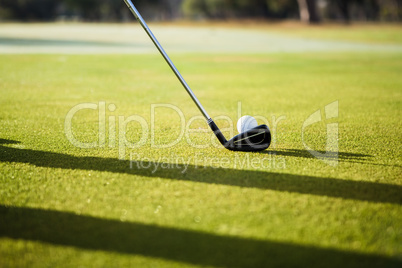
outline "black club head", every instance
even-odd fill
[[[248,152],[257,151],[261,151],[266,149],[269,147],[271,140],[271,134],[269,129],[267,125],[260,125],[256,127],[239,134],[235,136],[224,144],[225,148],[234,151],[244,151]]]

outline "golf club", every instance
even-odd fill
[[[206,119],[208,124],[222,145],[227,149],[234,151],[245,151],[249,152],[254,151],[261,151],[266,149],[269,147],[271,140],[271,134],[267,125],[260,125],[237,135],[228,141],[226,139],[218,127],[208,114],[190,88],[169,57],[155,37],[142,17],[134,5],[131,0],[124,0],[128,7],[151,39],[179,80]]]

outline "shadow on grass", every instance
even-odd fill
[[[354,153],[340,152],[336,154],[331,155],[324,151],[315,151],[323,155],[327,154],[329,159],[333,157],[337,157],[339,161],[349,161],[366,160],[373,157],[370,155]],[[288,156],[306,158],[315,158],[315,156],[314,156],[306,150],[294,149],[287,149],[283,150],[271,150],[263,153],[273,154],[272,155]]]
[[[201,166],[189,165],[184,173],[185,166],[172,167],[171,163],[120,160],[112,158],[88,157],[80,157],[72,155],[26,149],[14,148],[0,145],[0,162],[6,162],[25,163],[41,167],[68,169],[75,170],[90,170],[106,172],[121,173],[186,181],[243,187],[248,188],[255,188],[312,195],[333,197],[347,199],[375,202],[402,204],[402,187],[398,185],[361,181],[346,180],[322,177],[317,177],[259,171],[242,170],[225,168],[217,168],[209,166]],[[19,143],[15,141],[0,140],[0,144],[11,143]],[[155,164],[158,164],[159,169],[154,169]],[[171,168],[161,168],[168,166]]]
[[[0,204],[0,237],[43,242],[56,245],[69,246],[85,249],[106,251],[146,256],[206,266],[233,267],[374,267],[401,267],[401,262],[395,259],[374,255],[369,255],[351,252],[285,243],[281,242],[218,235],[209,233],[128,222],[78,215],[66,212],[29,208],[7,207]]]
[[[322,160],[333,161],[362,164],[377,166],[402,167],[399,165],[393,165],[374,163],[371,161],[373,156],[365,154],[352,153],[342,152],[334,152],[318,151],[314,151],[322,155]],[[280,150],[273,150],[261,152],[264,154],[283,156],[289,157],[308,158],[315,159],[313,158],[317,158],[307,150],[299,149],[284,149]]]
[[[3,144],[20,144],[20,142],[18,141],[3,139],[0,138],[0,145]]]

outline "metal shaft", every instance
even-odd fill
[[[206,119],[207,120],[211,119],[210,118],[208,114],[199,101],[180,73],[171,60],[149,28],[148,26],[138,11],[133,4],[131,0],[124,0],[127,5],[138,21],[144,29],[155,45],[166,61],[177,77],[190,96]]]

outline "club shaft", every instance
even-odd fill
[[[199,101],[180,73],[171,60],[152,32],[149,28],[145,21],[135,7],[131,0],[124,0],[127,5],[137,20],[141,25],[153,42],[154,44],[162,55],[183,86],[190,96],[201,112],[206,119],[207,120],[211,119],[210,118],[208,114]]]

